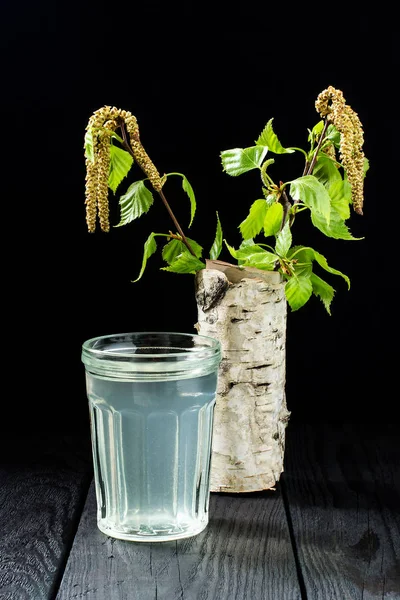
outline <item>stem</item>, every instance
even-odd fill
[[[302,175],[303,176],[305,176],[307,173],[309,166],[310,163],[306,160],[304,168]]]
[[[283,214],[282,221],[280,229],[280,231],[282,231],[286,222],[287,216],[288,213],[292,206],[284,189],[282,189],[282,195],[280,201],[283,207]],[[284,182],[280,181],[280,186],[282,186]]]
[[[188,241],[167,200],[162,190],[155,190],[159,195],[169,214],[177,230],[181,237],[183,242],[193,256],[196,256]],[[119,123],[123,138],[123,145],[126,150],[130,153],[132,157],[136,160],[134,153],[129,144],[126,133],[123,120]]]
[[[307,170],[307,175],[311,174],[317,160],[317,156],[320,149],[322,145],[328,125],[328,119],[325,120],[325,121],[323,130],[319,139],[317,147],[315,151],[311,162]]]
[[[267,244],[261,243],[257,243],[258,246],[266,247],[270,249],[271,251],[271,252],[275,253],[275,251],[273,247]]]
[[[304,154],[307,159],[307,153],[304,149],[295,147],[291,147],[287,149],[290,150],[295,150],[299,151]]]
[[[196,256],[185,236],[183,231],[178,222],[162,190],[161,189],[158,193],[160,196],[176,228],[182,239],[182,241],[186,246],[191,254],[194,256]]]
[[[311,174],[313,170],[317,160],[318,152],[320,151],[329,123],[327,118],[326,118],[323,129],[316,148],[312,159],[310,163],[306,162],[305,167],[303,172],[303,176]],[[290,218],[290,227],[292,226],[294,221],[297,210],[295,206],[301,201],[296,199],[294,202],[294,210]]]

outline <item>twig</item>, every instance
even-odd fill
[[[183,242],[193,256],[196,256],[187,239],[166,198],[162,190],[156,190],[159,195],[169,214],[175,226],[181,237]],[[119,124],[124,142],[123,145],[132,157],[136,160],[136,158],[132,149],[129,144],[125,130],[124,123],[121,118]]]
[[[314,168],[320,148],[321,148],[329,123],[328,119],[325,120],[325,121],[323,130],[319,139],[317,147],[315,151],[311,162],[308,168],[306,173],[307,175],[311,174]]]
[[[182,241],[186,246],[191,254],[194,256],[196,256],[185,236],[182,229],[179,224],[169,204],[166,199],[164,194],[162,190],[161,189],[158,193],[160,196],[170,216],[174,223],[174,224],[182,239]]]
[[[312,159],[310,163],[306,162],[305,168],[303,172],[303,176],[311,174],[313,170],[316,163],[318,154],[323,142],[329,123],[328,118],[326,118],[323,129],[320,136],[317,146]],[[289,224],[290,228],[294,222],[296,210],[295,207],[290,219]],[[301,201],[299,200],[295,200],[293,206],[294,207]]]
[[[287,215],[292,206],[291,202],[289,200],[285,190],[282,190],[282,194],[280,200],[279,200],[283,207],[283,214],[282,221],[280,229],[280,231],[282,231],[286,222]],[[282,186],[284,182],[280,181],[280,186]]]

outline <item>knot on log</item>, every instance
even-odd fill
[[[228,278],[220,271],[212,269],[203,269],[196,274],[195,283],[195,295],[197,304],[202,308],[203,312],[206,312],[216,305],[224,296],[229,286]]]

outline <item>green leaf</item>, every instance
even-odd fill
[[[369,161],[365,156],[364,158],[364,162],[363,166],[364,178],[370,166]]]
[[[196,209],[196,202],[195,195],[193,189],[186,176],[182,175],[183,178],[182,183],[183,190],[186,192],[189,198],[191,207],[191,215],[189,225],[188,227],[191,227],[195,215]]]
[[[310,277],[304,276],[297,276],[295,275],[289,279],[285,286],[285,294],[290,307],[294,311],[295,311],[302,307],[308,301],[312,294],[313,289]]]
[[[162,257],[167,263],[171,264],[176,258],[180,254],[184,252],[189,252],[186,246],[181,240],[173,239],[163,247],[162,253]],[[202,247],[198,243],[191,239],[186,237],[187,240],[194,252],[197,258],[200,258],[202,254]]]
[[[196,209],[196,201],[194,192],[192,187],[185,175],[180,173],[175,172],[167,174],[167,178],[172,175],[177,175],[182,177],[182,187],[189,197],[191,209],[191,216],[190,220],[189,227],[191,226],[195,215]]]
[[[268,209],[265,216],[264,223],[264,235],[267,237],[275,234],[279,231],[282,224],[283,214],[283,209],[282,205],[278,202],[272,204]]]
[[[116,227],[128,224],[135,219],[139,218],[142,214],[147,213],[154,201],[152,193],[147,189],[144,183],[144,179],[133,183],[128,189],[126,194],[120,197],[119,202],[121,209],[121,218],[120,222]]]
[[[317,251],[313,250],[314,256],[315,259],[322,268],[328,272],[342,277],[346,282],[348,286],[348,289],[350,289],[350,281],[348,277],[348,276],[337,270],[329,266],[325,257],[319,253]]]
[[[268,151],[267,147],[255,146],[243,149],[239,148],[223,151],[221,153],[221,157],[223,169],[226,173],[232,176],[238,176],[253,169],[260,167]]]
[[[137,282],[142,276],[146,267],[147,262],[148,258],[152,256],[157,250],[157,245],[155,239],[154,240],[156,234],[152,232],[146,241],[144,245],[144,252],[143,256],[142,265],[139,275],[133,282]]]
[[[253,239],[248,239],[242,241],[239,247],[239,251],[240,250],[249,246],[254,246],[255,244]],[[239,259],[238,260],[238,264],[241,265],[246,261]]]
[[[290,193],[293,199],[302,201],[309,208],[323,216],[329,225],[330,213],[330,197],[324,185],[313,175],[307,175],[298,178],[290,182]]]
[[[323,130],[324,126],[324,121],[322,120],[320,120],[312,129],[308,137],[308,141],[311,141],[312,137],[313,136],[315,137],[313,138],[319,137]]]
[[[95,162],[94,153],[94,149],[93,132],[91,128],[86,131],[84,141],[85,153],[85,157],[93,163]]]
[[[277,201],[277,193],[271,193],[266,195],[266,201],[268,206],[270,206]]]
[[[331,314],[330,305],[333,299],[335,291],[334,288],[324,281],[319,277],[313,273],[311,273],[310,279],[312,286],[313,292],[316,296],[320,298],[324,305],[329,315]]]
[[[265,251],[264,255],[258,254],[250,255],[246,260],[241,263],[244,266],[256,268],[263,270],[271,271],[275,270],[275,266],[278,258],[275,254]]]
[[[330,140],[338,148],[340,144],[340,134],[333,124],[330,124],[327,129],[323,140]],[[324,128],[325,123],[322,119],[314,126],[308,137],[308,141],[311,141],[313,135],[314,139],[319,138]]]
[[[320,152],[318,155],[317,161],[313,170],[312,175],[314,176],[329,190],[331,185],[338,181],[342,181],[342,178],[340,172],[335,163],[326,153]]]
[[[274,270],[278,257],[273,253],[267,251],[256,244],[249,244],[240,248],[241,249],[236,250],[228,244],[225,239],[225,243],[231,255],[238,260],[240,260],[242,265],[259,268],[265,270]]]
[[[114,193],[123,179],[126,177],[133,163],[133,158],[128,152],[112,144],[110,146],[110,167],[109,172],[108,185]]]
[[[204,248],[200,245],[194,240],[186,236],[186,239],[194,252],[196,257],[199,258],[202,256],[203,249]],[[188,252],[188,249],[182,242],[184,251]]]
[[[217,213],[217,226],[216,233],[214,241],[210,250],[210,259],[213,260],[217,260],[222,250],[223,234],[218,212]]]
[[[297,262],[293,262],[294,271],[296,275],[303,275],[308,277],[311,276],[314,257],[314,252],[311,248],[307,247],[299,246],[295,246],[290,249],[288,253],[288,258],[292,260],[293,258]]]
[[[276,269],[276,261],[268,260],[267,258],[263,258],[265,259],[258,262],[251,263],[245,265],[247,266],[260,269],[260,270],[271,271],[275,271]]]
[[[255,244],[253,239],[251,238],[250,238],[242,241],[239,247],[239,250],[245,248],[249,246],[254,246]]]
[[[259,234],[263,227],[265,217],[268,207],[266,200],[262,199],[255,201],[252,205],[249,213],[245,220],[238,226],[242,235],[243,239],[249,239],[254,237]]]
[[[288,258],[292,259],[295,258],[302,263],[307,262],[312,262],[314,259],[314,251],[311,247],[304,246],[298,245],[300,246],[293,246],[288,253]]]
[[[339,148],[340,144],[340,133],[333,124],[330,124],[327,129],[326,134],[324,139],[331,140],[335,147]]]
[[[163,247],[162,252],[162,257],[169,265],[174,261],[176,257],[184,251],[185,246],[180,240],[172,239]]]
[[[285,148],[282,146],[273,130],[272,123],[274,118],[271,118],[267,123],[264,129],[255,143],[259,146],[266,146],[272,152],[276,154],[292,153],[295,151],[290,148]]]
[[[292,235],[291,230],[289,226],[289,222],[286,223],[284,227],[278,234],[276,238],[276,242],[275,249],[276,254],[283,258],[285,258],[291,246],[292,242]]]
[[[191,273],[193,274],[200,270],[204,269],[206,265],[201,261],[197,258],[192,255],[186,250],[177,256],[170,266],[161,268],[161,270],[177,273]]]
[[[353,237],[344,221],[336,210],[331,206],[330,218],[329,223],[323,215],[315,211],[311,210],[311,219],[314,226],[327,236],[335,239],[352,240],[359,240],[365,238],[357,238]]]
[[[124,144],[124,140],[119,135],[114,132],[116,131],[110,132],[110,130],[106,130],[108,131],[108,134],[110,134],[112,139],[116,139],[118,141],[123,145]]]
[[[330,267],[327,262],[326,258],[311,247],[296,246],[298,247],[293,247],[289,253],[289,256],[291,259],[296,258],[300,263],[304,263],[311,262],[315,260],[323,269],[330,273],[341,276],[346,282],[350,289],[350,280],[346,275],[339,271]]]
[[[311,260],[310,262],[301,262],[295,263],[292,265],[294,269],[295,275],[298,276],[310,277],[312,272],[312,270],[313,264]]]
[[[344,221],[350,217],[350,207],[349,205],[351,201],[351,186],[348,181],[344,181],[341,179],[334,182],[329,188],[329,193],[331,200],[331,205],[334,209]]]
[[[226,246],[229,252],[234,258],[239,259],[246,259],[250,256],[256,253],[262,253],[266,251],[260,246],[256,244],[252,243],[242,243],[241,247],[237,250],[231,246],[224,240]]]

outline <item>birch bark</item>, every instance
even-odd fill
[[[213,448],[211,472],[211,492],[249,492],[273,488],[282,473],[284,464],[285,430],[290,414],[287,410],[285,392],[285,360],[287,303],[284,292],[284,284],[279,273],[261,271],[257,269],[243,269],[218,261],[207,261],[207,268],[196,274],[196,298],[198,310],[197,332],[219,339],[222,347],[222,359],[219,371],[219,379],[214,419]]]

